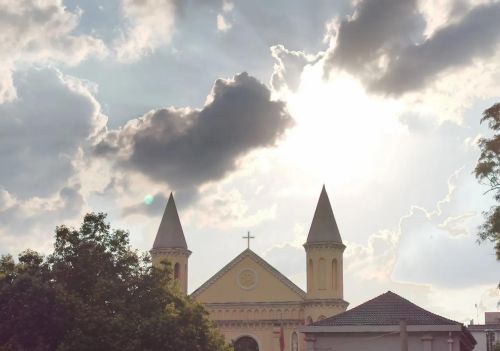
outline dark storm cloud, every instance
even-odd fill
[[[474,59],[491,56],[497,50],[500,37],[500,3],[496,3],[477,6],[464,15],[460,20],[438,30],[425,41],[422,35],[424,27],[423,16],[419,13],[415,0],[366,0],[361,3],[352,19],[342,21],[338,31],[336,47],[328,53],[325,68],[328,73],[336,67],[345,69],[361,77],[373,91],[397,95],[422,88],[439,74],[449,69],[470,64]],[[380,64],[384,60],[387,64]]]
[[[330,52],[326,61],[326,69],[330,70],[335,66],[344,68],[354,73],[368,74],[376,60],[383,54],[391,54],[407,44],[410,38],[416,36],[423,23],[420,15],[418,14],[416,0],[366,0],[361,2],[353,17],[342,21],[338,30],[335,50]]]
[[[80,146],[92,134],[99,111],[98,105],[89,93],[78,81],[68,79],[54,69],[44,69],[15,74],[14,80],[18,95],[17,100],[0,104],[0,158],[2,162],[0,169],[0,187],[21,199],[37,196],[42,197],[52,195],[66,185],[68,178],[74,174],[73,161]]]
[[[487,57],[493,55],[499,46],[500,34],[500,3],[496,3],[477,7],[471,11],[459,22],[439,30],[429,39],[418,45],[412,45],[407,47],[399,53],[399,57],[392,60],[387,71],[383,77],[372,84],[372,88],[379,91],[394,93],[416,90],[423,87],[438,74],[447,69],[471,64],[475,58]]]
[[[293,122],[282,101],[272,101],[269,89],[263,84],[246,73],[241,73],[232,80],[217,80],[206,105],[200,110],[171,108],[151,111],[140,118],[130,121],[121,129],[109,132],[106,136],[95,148],[96,154],[115,160],[118,167],[137,170],[157,181],[164,182],[177,191],[188,191],[206,182],[220,179],[230,171],[235,169],[238,158],[259,147],[272,146]]]

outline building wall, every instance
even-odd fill
[[[338,351],[357,351],[364,350],[377,351],[400,350],[400,338],[398,333],[335,333],[335,335],[330,334],[318,335],[314,342],[309,341],[305,351],[333,350]],[[410,333],[408,337],[408,351],[450,351],[448,340],[448,333],[445,332],[435,333]],[[452,351],[461,351],[458,336],[453,337]]]
[[[500,322],[500,312],[485,312],[485,324],[499,324]]]
[[[477,343],[477,344],[474,349],[474,351],[487,351],[486,340],[486,335],[484,331],[472,331],[471,329],[471,333],[475,339]]]
[[[476,330],[472,329],[475,328],[480,327],[476,325],[470,328],[469,329],[471,333],[476,340],[477,344],[475,348],[474,347],[474,351],[486,351],[488,350],[487,345],[487,341],[486,330],[492,330],[492,328],[487,326],[483,325],[479,326],[484,329],[482,330]],[[494,335],[494,342],[500,342],[500,325],[497,325],[496,330],[492,331]]]
[[[256,321],[251,323],[231,321],[220,321],[216,323],[228,343],[233,342],[244,336],[249,336],[255,339],[259,346],[259,351],[280,351],[279,342],[280,332],[280,328],[279,324],[266,321]],[[291,343],[292,337],[292,333],[296,331],[299,341],[299,351],[305,351],[305,344],[301,333],[299,333],[297,329],[300,324],[292,322],[286,322],[283,326],[285,345],[285,351],[292,351],[292,347]]]
[[[287,286],[250,257],[245,257],[242,261],[228,271],[222,276],[211,286],[196,296],[197,300],[202,303],[255,302],[273,302],[302,301],[303,299],[297,292],[293,291]],[[242,286],[241,274],[249,270],[253,275],[253,284],[249,286]]]
[[[188,289],[188,273],[189,269],[188,264],[188,260],[191,253],[189,250],[174,248],[170,249],[159,249],[151,250],[152,262],[153,266],[159,267],[161,262],[165,260],[170,262],[172,270],[173,282],[177,285],[180,290],[186,294]]]
[[[344,247],[337,244],[311,244],[306,246],[307,283],[307,299],[343,299],[343,253]]]

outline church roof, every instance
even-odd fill
[[[169,198],[153,245],[153,249],[170,248],[180,248],[187,249],[187,246],[174,199],[172,192]]]
[[[269,272],[293,291],[304,298],[305,297],[305,293],[301,288],[296,285],[285,276],[259,256],[250,249],[246,249],[225,266],[214,275],[191,294],[191,297],[196,297],[211,286],[219,279],[240,262],[247,257],[251,258]]]
[[[462,324],[430,312],[424,309],[396,294],[390,291],[380,295],[358,306],[347,311],[329,318],[313,323],[312,326],[338,326],[383,325],[398,325],[402,319],[406,320],[408,325],[460,325]]]
[[[333,212],[324,184],[317,204],[317,205],[312,222],[307,239],[306,244],[321,243],[333,243],[342,244],[342,240],[340,234]]]

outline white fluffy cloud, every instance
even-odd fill
[[[74,34],[74,30],[78,25],[81,14],[68,11],[61,0],[0,0],[0,102],[13,100],[16,96],[15,86],[12,82],[12,71],[20,65],[55,62],[72,65],[77,64],[91,55],[104,55],[106,50],[102,41],[89,35]]]
[[[12,253],[15,254],[29,248],[44,252],[48,251],[53,242],[53,238],[55,226],[63,224],[72,225],[76,224],[80,219],[85,203],[80,191],[79,184],[64,187],[54,194],[46,197],[34,197],[24,200],[17,198],[0,186],[0,222],[2,225],[0,228],[0,254]]]
[[[17,99],[0,104],[0,156],[3,162],[0,172],[0,185],[16,196],[24,199],[33,196],[48,196],[62,188],[75,171],[74,163],[77,158],[79,150],[86,144],[88,139],[98,134],[104,126],[106,119],[101,113],[100,106],[93,96],[89,87],[85,82],[65,75],[54,69],[41,69],[15,73],[14,80],[18,93]]]
[[[133,62],[152,52],[158,47],[170,42],[173,33],[178,2],[177,0],[122,0],[122,9],[125,19],[128,23],[122,37],[115,42],[115,48],[118,60],[125,62]]]
[[[73,77],[67,76],[54,69],[33,69],[14,74],[14,80],[17,90],[17,99],[0,104],[0,156],[2,163],[0,170],[0,248],[14,253],[29,247],[45,251],[52,239],[55,226],[64,223],[71,223],[81,216],[83,210],[86,206],[81,181],[91,181],[79,177],[82,155],[92,139],[104,130],[106,119],[92,93],[92,87],[85,82]]]

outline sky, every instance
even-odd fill
[[[150,250],[170,191],[174,194],[190,251],[189,291],[193,291],[247,247],[243,237],[249,230],[254,237],[250,248],[305,290],[305,242],[321,187],[325,184],[346,249],[344,253],[344,296],[352,307],[390,290],[436,313],[463,322],[473,319],[483,323],[484,312],[500,310],[499,264],[490,243],[477,244],[477,229],[494,200],[472,174],[479,155],[478,140],[492,133],[479,122],[483,111],[500,100],[500,0],[281,0],[271,1],[217,0],[0,0],[0,254],[17,254],[27,248],[49,253],[56,225],[78,226],[86,212],[106,212],[113,227],[130,230],[131,245],[141,251]]]

